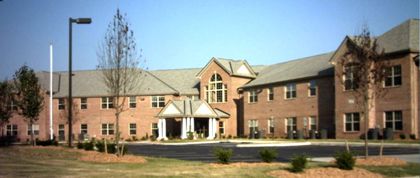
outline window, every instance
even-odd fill
[[[64,124],[59,124],[58,134],[59,138],[59,141],[61,141],[65,140],[65,128]]]
[[[272,118],[268,119],[268,130],[269,132],[267,133],[274,133],[274,120],[275,119]]]
[[[268,101],[270,101],[274,100],[274,95],[273,88],[269,88],[267,89]]]
[[[286,118],[286,133],[292,132],[297,130],[297,126],[296,121],[297,123],[297,118],[295,117],[288,117],[290,118]]]
[[[309,119],[309,130],[317,130],[317,126],[316,117],[314,116],[310,116]]]
[[[65,103],[64,98],[59,98],[58,103],[58,109],[60,110],[64,110],[65,108]]]
[[[308,85],[308,95],[311,96],[316,96],[316,91],[317,93],[316,88],[317,90],[316,82],[313,80],[309,82]]]
[[[87,109],[87,98],[80,98],[81,105],[80,103],[81,110],[82,109]]]
[[[222,135],[225,133],[224,130],[224,122],[223,121],[219,121],[219,134]]]
[[[250,133],[251,135],[253,131],[254,132],[258,130],[258,120],[249,120],[248,123],[250,131]]]
[[[114,124],[108,123],[104,123],[106,124],[102,124],[102,135],[113,135],[114,133]]]
[[[136,108],[136,97],[135,96],[131,96],[130,98],[129,96],[129,108]]]
[[[163,96],[152,96],[152,107],[155,108],[160,108],[165,106],[165,97]]]
[[[101,100],[101,108],[104,109],[108,109],[113,108],[113,101],[111,97],[102,97]]]
[[[393,86],[398,86],[402,84],[401,65],[396,65],[398,66],[393,66],[386,69],[386,73],[387,75],[385,79],[385,85],[386,87]]]
[[[253,90],[249,91],[249,101],[248,99],[249,103],[254,103],[258,101],[258,94],[256,90]]]
[[[16,101],[12,100],[11,100],[10,104],[10,108],[9,109],[13,111],[17,111],[18,109],[18,107]]]
[[[39,125],[38,124],[34,124],[33,123],[32,128],[30,124],[28,124],[28,128],[27,132],[28,130],[27,134],[30,135],[31,135],[32,130],[33,128],[34,135],[39,135]]]
[[[209,82],[209,84],[205,89],[207,99],[206,97],[206,99],[208,103],[218,103],[227,102],[227,85],[223,83],[221,76],[219,74],[215,73],[211,78]]]
[[[8,136],[16,136],[18,133],[18,126],[16,125],[7,125],[6,134]]]
[[[159,136],[158,131],[158,124],[156,123],[152,123],[152,134],[155,138]]]
[[[400,131],[403,130],[403,126],[402,111],[387,111],[389,112],[385,112],[385,127],[387,128],[391,128],[395,131],[396,130]]]
[[[296,84],[288,84],[285,88],[285,98],[288,99],[296,98]]]
[[[81,124],[80,130],[81,128],[81,134],[85,135],[88,134],[88,125],[86,124]]]
[[[358,85],[356,80],[355,79],[356,66],[346,66],[344,69],[344,84],[345,90],[353,90],[358,88]]]
[[[360,117],[359,113],[346,113],[345,116],[345,131],[360,131]]]
[[[130,135],[136,135],[136,123],[130,123],[129,126],[129,131]]]

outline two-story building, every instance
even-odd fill
[[[251,66],[246,60],[236,60],[213,57],[203,68],[144,71],[141,76],[139,86],[126,96],[126,110],[120,117],[120,135],[125,139],[134,137],[138,138],[155,135],[158,139],[195,137],[211,139],[221,136],[249,136],[251,130],[257,130],[267,136],[286,137],[288,132],[303,131],[306,137],[310,131],[326,130],[330,138],[359,138],[364,129],[360,112],[354,105],[352,91],[345,88],[340,80],[351,80],[337,75],[344,67],[334,62],[347,50],[344,44],[352,38],[346,37],[336,51],[270,65]],[[368,128],[391,128],[397,133],[419,135],[419,86],[419,19],[411,19],[377,37],[380,46],[385,49],[386,57],[393,65],[389,68],[391,72],[382,86],[388,90],[386,96],[376,99]],[[112,138],[115,134],[115,117],[113,107],[113,102],[101,77],[101,71],[96,70],[74,71],[73,82],[73,131],[75,139],[90,138]],[[54,72],[53,83],[53,116],[49,115],[49,72],[37,72],[41,87],[45,92],[45,107],[34,126],[29,126],[22,117],[16,114],[4,128],[4,134],[17,136],[20,141],[24,142],[30,138],[30,132],[33,128],[37,138],[44,140],[49,138],[50,117],[53,118],[53,134],[60,140],[66,140],[68,131],[67,114],[68,72]],[[11,109],[16,109],[12,102]]]

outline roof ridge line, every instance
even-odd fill
[[[149,73],[149,74],[161,82],[166,85],[173,90],[179,94],[181,92],[177,90],[171,86],[167,83],[162,80],[150,72],[146,70],[144,71],[148,73]]]

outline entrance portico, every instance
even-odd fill
[[[186,99],[184,100],[169,101],[167,105],[158,113],[157,117],[159,118],[158,125],[158,140],[167,140],[167,130],[166,123],[167,119],[171,119],[180,120],[181,124],[180,125],[181,133],[179,138],[184,139],[191,137],[196,140],[197,135],[197,131],[201,132],[201,136],[207,136],[206,139],[215,139],[217,132],[217,123],[220,118],[229,118],[229,114],[216,108],[216,109],[211,108],[207,102],[199,100],[194,100]],[[198,129],[196,128],[196,124],[198,125]]]

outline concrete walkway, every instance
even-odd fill
[[[400,158],[398,159],[404,160],[408,162],[415,163],[420,163],[420,154],[412,154],[408,155],[387,155],[385,156]],[[316,157],[311,159],[312,161],[323,162],[330,162],[334,161],[334,158],[332,157]]]

